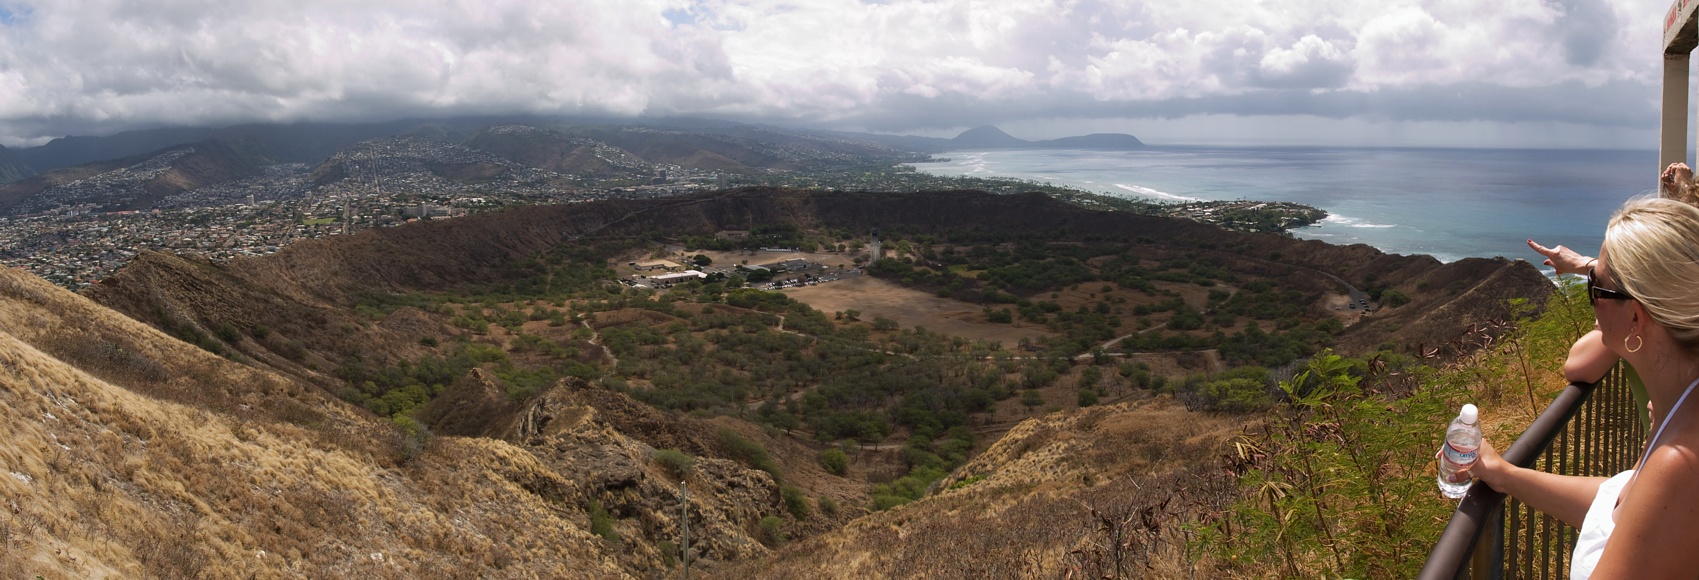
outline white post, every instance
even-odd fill
[[[1661,175],[1664,168],[1673,163],[1684,162],[1687,156],[1687,124],[1690,54],[1685,52],[1676,54],[1665,53],[1662,96],[1662,117],[1660,127],[1660,150],[1657,174]]]
[[[688,519],[688,494],[686,482],[681,482],[682,548],[683,576],[684,580],[689,580],[689,557],[690,547]]]

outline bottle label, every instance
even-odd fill
[[[1475,462],[1478,457],[1479,452],[1479,448],[1471,448],[1466,451],[1453,446],[1448,440],[1444,447],[1446,457],[1448,461],[1455,465],[1469,465]]]

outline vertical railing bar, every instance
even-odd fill
[[[1594,466],[1591,473],[1603,473],[1611,463],[1610,459],[1611,439],[1616,432],[1614,428],[1614,414],[1617,410],[1617,402],[1613,393],[1606,393],[1610,397],[1601,401],[1602,405],[1599,411],[1600,417],[1598,423],[1598,441],[1595,447]]]
[[[1589,460],[1589,473],[1598,473],[1602,471],[1604,465],[1602,461],[1604,444],[1605,427],[1608,416],[1605,409],[1610,401],[1601,401],[1599,406],[1594,409],[1595,419],[1591,422],[1594,432],[1591,437]]]
[[[1579,446],[1575,440],[1578,436],[1579,420],[1570,422],[1560,433],[1559,442],[1560,450],[1560,465],[1558,473],[1572,476],[1578,456],[1576,452]],[[1542,578],[1553,578],[1553,568],[1555,568],[1556,557],[1553,541],[1561,542],[1561,532],[1555,519],[1546,513],[1543,518],[1544,526],[1543,551],[1546,556]],[[1581,411],[1585,412],[1584,402]]]
[[[1569,447],[1569,455],[1570,459],[1565,474],[1570,475],[1575,475],[1582,472],[1584,461],[1583,451],[1585,446],[1586,425],[1584,416],[1583,420],[1572,423],[1572,441]],[[1584,405],[1582,412],[1586,414],[1588,410]]]
[[[1584,415],[1583,420],[1574,422],[1572,426],[1574,439],[1569,449],[1571,459],[1566,474],[1571,475],[1582,473],[1585,459],[1583,453],[1586,442],[1586,423],[1585,416],[1589,410],[1584,406],[1582,411]]]
[[[1589,432],[1590,421],[1597,402],[1589,398],[1590,407],[1584,407],[1583,412],[1588,415],[1587,419],[1575,423],[1575,442],[1571,450],[1572,458],[1568,475],[1578,475],[1584,473],[1587,465],[1587,459],[1585,452],[1590,441]],[[1564,568],[1567,561],[1566,555],[1569,542],[1569,526],[1564,522],[1554,519],[1554,544],[1552,564],[1554,578],[1564,578]]]
[[[1633,401],[1632,394],[1627,392],[1627,389],[1612,389],[1618,392],[1619,410],[1618,415],[1619,435],[1612,438],[1615,446],[1614,463],[1609,471],[1620,471],[1625,459],[1628,439],[1633,431],[1630,421],[1638,423],[1638,418],[1633,411]]]
[[[1528,510],[1528,530],[1525,534],[1526,538],[1525,547],[1530,555],[1525,565],[1525,571],[1521,578],[1534,578],[1539,554],[1536,548],[1538,528],[1540,524],[1538,520],[1538,512],[1525,505],[1524,509]]]
[[[1562,474],[1569,474],[1570,459],[1573,451],[1569,441],[1573,428],[1573,423],[1560,430],[1557,443],[1558,453],[1557,457],[1558,463],[1554,472]]]
[[[1639,423],[1639,411],[1634,409],[1634,399],[1631,391],[1626,388],[1626,381],[1622,380],[1619,373],[1613,373],[1612,382],[1621,384],[1622,388],[1612,390],[1617,391],[1622,411],[1619,415],[1619,424],[1621,428],[1621,435],[1614,438],[1616,446],[1615,461],[1610,471],[1615,472],[1622,471],[1632,455],[1632,442]]]
[[[1629,402],[1622,398],[1622,394],[1613,389],[1614,401],[1612,416],[1612,434],[1609,438],[1610,446],[1608,454],[1610,461],[1604,472],[1614,472],[1621,461],[1622,439],[1629,433],[1622,419],[1631,416],[1628,410],[1630,406]]]
[[[1584,452],[1586,444],[1587,430],[1587,422],[1590,417],[1591,405],[1597,402],[1589,398],[1583,405],[1576,419],[1568,426],[1571,431],[1572,440],[1566,450],[1570,459],[1565,474],[1570,475],[1581,472],[1584,467]]]
[[[1621,420],[1626,415],[1628,406],[1619,393],[1613,392],[1613,409],[1610,415],[1611,420],[1610,434],[1606,440],[1609,445],[1607,456],[1610,460],[1603,471],[1609,472],[1614,470],[1616,463],[1616,450],[1620,449],[1620,441],[1627,432]]]
[[[1614,389],[1610,391],[1611,408],[1607,415],[1610,419],[1608,430],[1610,434],[1605,440],[1606,446],[1603,455],[1606,460],[1602,472],[1614,471],[1616,466],[1619,462],[1618,454],[1620,450],[1620,439],[1626,432],[1620,420],[1624,414],[1625,406],[1619,394]]]
[[[1612,438],[1614,448],[1613,463],[1608,471],[1614,473],[1622,470],[1626,459],[1629,439],[1633,432],[1633,423],[1638,423],[1638,418],[1633,409],[1633,396],[1625,389],[1612,389],[1617,392],[1619,412],[1617,414],[1618,435]]]
[[[1490,511],[1483,522],[1484,530],[1481,538],[1476,544],[1470,563],[1470,579],[1475,580],[1503,580],[1502,565],[1504,556],[1503,543],[1504,515],[1502,503],[1498,508]]]
[[[1541,549],[1542,557],[1540,578],[1550,578],[1550,524],[1551,516],[1542,512],[1541,517],[1542,526],[1541,533]]]
[[[1521,508],[1519,502],[1510,499],[1509,503],[1514,515],[1514,519],[1512,525],[1516,527],[1513,532],[1507,535],[1507,551],[1512,554],[1505,563],[1506,574],[1513,577],[1522,577],[1517,573],[1516,566],[1521,560],[1522,549],[1520,543],[1523,531]]]
[[[1524,571],[1520,578],[1533,578],[1536,564],[1536,558],[1543,557],[1543,553],[1536,550],[1538,528],[1540,524],[1537,516],[1537,512],[1530,507],[1524,506],[1528,514],[1528,526],[1525,535],[1525,545],[1530,555],[1524,566]],[[1549,471],[1554,462],[1555,450],[1548,448],[1542,459],[1544,465],[1540,467]]]
[[[1594,416],[1589,423],[1593,432],[1589,438],[1589,445],[1587,473],[1597,473],[1602,470],[1603,464],[1599,461],[1602,453],[1602,440],[1606,415],[1604,411],[1604,401],[1600,401],[1600,405],[1596,405],[1592,412]]]
[[[1507,555],[1505,561],[1500,563],[1500,569],[1509,575],[1515,577],[1510,568],[1518,560],[1519,552],[1516,545],[1520,535],[1520,513],[1516,500],[1507,498],[1505,506],[1507,518],[1507,528],[1503,537],[1505,549]]]

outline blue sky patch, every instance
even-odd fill
[[[669,9],[662,12],[663,17],[675,26],[693,25],[697,22],[696,17],[690,10],[684,9]]]
[[[30,8],[26,6],[20,7],[11,7],[4,5],[0,5],[0,26],[10,26],[21,20],[27,19],[31,12]]]

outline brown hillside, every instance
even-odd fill
[[[507,415],[502,439],[404,438],[390,425],[288,377],[224,360],[24,273],[0,271],[0,473],[0,570],[43,577],[275,577],[285,575],[407,577],[647,577],[664,566],[651,537],[674,533],[676,482],[650,458],[652,448],[616,432],[579,399],[583,387],[549,389]],[[745,531],[776,506],[776,490],[766,475],[722,459],[701,459],[692,477],[692,525],[709,533],[697,546],[705,565],[765,552]],[[613,514],[612,531],[635,547],[623,547],[589,534],[592,503]]]
[[[268,160],[259,146],[250,142],[228,142],[213,140],[169,148],[151,153],[57,170],[21,181],[0,186],[0,210],[7,211],[52,188],[151,161],[160,156],[181,154],[170,160],[156,175],[138,176],[132,181],[119,180],[119,187],[85,192],[83,197],[70,197],[54,200],[53,203],[100,203],[110,210],[146,209],[167,196],[203,186],[231,181],[257,175]],[[35,210],[48,209],[51,205],[35,204]]]
[[[328,386],[335,380],[325,374],[340,364],[340,357],[356,352],[376,359],[415,358],[427,352],[416,340],[437,330],[441,323],[403,314],[376,326],[346,310],[319,300],[284,294],[201,258],[143,251],[120,273],[84,290],[91,299],[191,341],[197,334],[207,343],[220,343],[273,370]],[[228,342],[232,329],[237,339]]]
[[[607,143],[649,163],[679,165],[697,169],[747,171],[753,168],[766,169],[799,169],[794,165],[781,158],[756,148],[754,143],[746,143],[704,135],[650,131],[623,130],[589,133],[591,137]]]
[[[0,494],[9,509],[0,509],[0,570],[51,577],[191,577],[274,576],[286,570],[319,575],[419,576],[452,566],[552,574],[618,572],[612,561],[593,556],[569,563],[556,560],[548,550],[596,554],[595,540],[544,500],[508,479],[537,465],[525,453],[495,443],[443,438],[407,467],[393,463],[400,446],[391,429],[288,379],[220,359],[32,277],[8,269],[0,277],[0,467]],[[514,545],[500,539],[518,536],[536,538],[532,545]]]
[[[598,155],[594,144],[585,139],[575,138],[557,131],[541,128],[517,125],[502,125],[483,130],[466,141],[465,145],[526,166],[563,173],[588,173],[594,175],[611,175],[619,173],[623,168]],[[619,159],[627,165],[635,163],[636,159]]]
[[[37,195],[50,188],[94,176],[123,166],[115,162],[86,165],[56,170],[19,181],[8,183],[0,188],[0,211],[8,212],[15,206],[26,199]]]
[[[940,492],[912,503],[862,517],[838,531],[790,544],[766,560],[751,562],[709,576],[716,578],[1006,578],[1105,577],[1110,554],[1104,546],[1123,543],[1128,568],[1147,571],[1150,577],[1209,577],[1210,564],[1186,553],[1179,523],[1219,508],[1234,497],[1234,481],[1219,468],[1221,445],[1241,429],[1241,419],[1190,413],[1165,398],[1150,401],[1085,408],[1024,421],[979,456],[937,484]],[[1108,517],[1123,534],[1115,542],[1093,511]]]

